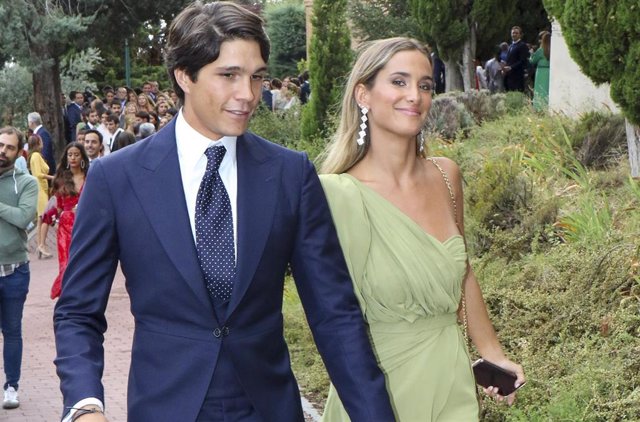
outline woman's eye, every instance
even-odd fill
[[[397,86],[405,86],[406,84],[404,80],[403,80],[395,79],[397,80],[393,80],[392,83]]]
[[[428,83],[426,84],[421,84],[420,87],[421,90],[430,92],[433,91],[433,85]]]

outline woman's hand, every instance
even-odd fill
[[[516,388],[524,384],[526,380],[522,366],[506,358],[491,362],[516,375],[517,379],[515,383]],[[510,406],[515,402],[517,390],[507,396],[498,395],[498,387],[489,387],[483,389],[486,395],[495,398],[499,402],[506,402]]]

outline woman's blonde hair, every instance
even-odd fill
[[[397,37],[386,39],[378,40],[365,44],[358,57],[349,76],[343,95],[340,120],[338,128],[334,136],[320,158],[322,160],[321,173],[342,173],[348,170],[361,160],[366,154],[370,141],[368,133],[363,146],[357,146],[356,139],[359,131],[361,112],[355,97],[355,88],[360,84],[365,85],[368,89],[372,88],[379,71],[383,68],[396,53],[403,51],[418,51],[422,53],[432,62],[429,49],[426,45],[415,39],[403,37]],[[420,154],[419,149],[416,142],[416,155]]]

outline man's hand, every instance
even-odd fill
[[[88,405],[83,407],[76,411],[71,419],[72,422],[108,422],[108,420],[105,416],[102,410],[98,406],[94,405]],[[85,412],[85,410],[94,410],[94,412]]]

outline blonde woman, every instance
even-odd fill
[[[52,254],[47,251],[45,246],[46,236],[46,232],[42,228],[42,217],[49,198],[48,192],[49,190],[48,181],[53,179],[53,176],[49,175],[49,167],[42,155],[43,142],[41,136],[34,134],[29,137],[28,142],[29,153],[28,158],[28,166],[31,173],[38,181],[37,223],[37,254],[39,259],[46,258],[51,258]]]
[[[385,378],[397,421],[477,421],[479,411],[473,374],[463,333],[457,321],[463,317],[460,304],[464,294],[469,335],[482,357],[516,374],[518,386],[525,381],[522,367],[508,359],[503,352],[488,316],[480,288],[468,261],[464,240],[463,197],[460,170],[454,162],[445,158],[426,157],[420,132],[431,106],[433,86],[431,57],[426,46],[408,37],[373,41],[362,51],[353,68],[345,90],[339,127],[326,152],[321,178],[337,229],[339,238],[362,310],[370,328],[370,338]],[[349,419],[335,390],[331,387],[323,418],[325,422],[345,421]],[[495,397],[498,388],[490,387],[485,391]],[[512,403],[516,395],[497,398]]]
[[[139,111],[154,112],[155,110],[155,104],[152,99],[148,95],[144,93],[140,93],[137,97],[137,103]]]

